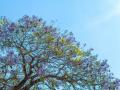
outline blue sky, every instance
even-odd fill
[[[59,28],[61,28],[61,30],[66,30],[66,29],[73,32],[76,39],[82,43],[86,43],[88,48],[90,47],[94,48],[96,54],[98,54],[100,59],[108,59],[108,64],[109,62],[111,70],[115,75],[115,76],[120,78],[120,72],[119,70],[120,62],[119,58],[120,54],[120,24],[120,1],[118,0],[1,0],[0,3],[0,16],[5,16],[11,20],[16,20],[20,18],[24,15],[35,15],[41,17],[49,23],[56,25]]]

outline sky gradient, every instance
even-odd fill
[[[85,43],[87,44],[87,48],[94,48],[94,52],[99,55],[99,59],[108,59],[108,64],[109,62],[111,70],[115,75],[115,76],[120,78],[120,70],[119,72],[120,66],[120,62],[119,58],[120,54],[120,8],[120,1],[118,0],[58,0],[18,0],[1,0],[0,3],[0,16],[5,16],[11,20],[12,21],[18,20],[20,18],[24,15],[35,15],[41,17],[50,24],[53,24],[62,30],[65,30],[72,31],[77,40],[81,42],[82,44]]]

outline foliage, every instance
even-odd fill
[[[23,18],[22,18],[16,22],[11,22],[7,19],[5,17],[1,17],[0,22],[0,76],[0,90],[30,90],[28,89],[34,90],[38,90],[36,89],[43,90],[61,90],[59,89],[66,90],[118,90],[118,88],[120,84],[120,80],[116,78],[114,78],[112,73],[111,73],[109,69],[109,65],[107,64],[107,60],[97,60],[97,56],[96,56],[91,53],[92,49],[86,50],[80,47],[79,43],[74,38],[73,34],[66,31],[64,33],[60,33],[55,27],[51,26],[47,26],[43,20],[35,16],[30,17],[28,16],[23,16]]]

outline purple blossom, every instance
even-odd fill
[[[38,75],[42,75],[44,73],[44,69],[41,67],[40,67],[37,72]]]
[[[31,57],[29,56],[25,56],[25,59],[28,64],[31,60]]]
[[[10,32],[14,31],[16,27],[15,23],[11,23],[8,27],[8,29]]]

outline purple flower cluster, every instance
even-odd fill
[[[44,74],[44,70],[43,67],[39,67],[41,68],[38,68],[37,73],[39,75],[43,75]]]
[[[15,23],[11,23],[8,27],[8,29],[10,32],[14,31],[16,27]]]
[[[22,17],[19,21],[20,26],[23,27],[27,28],[28,29],[39,26],[42,24],[42,19],[35,16],[32,16],[32,18],[26,15],[24,17],[23,15],[23,19]]]

